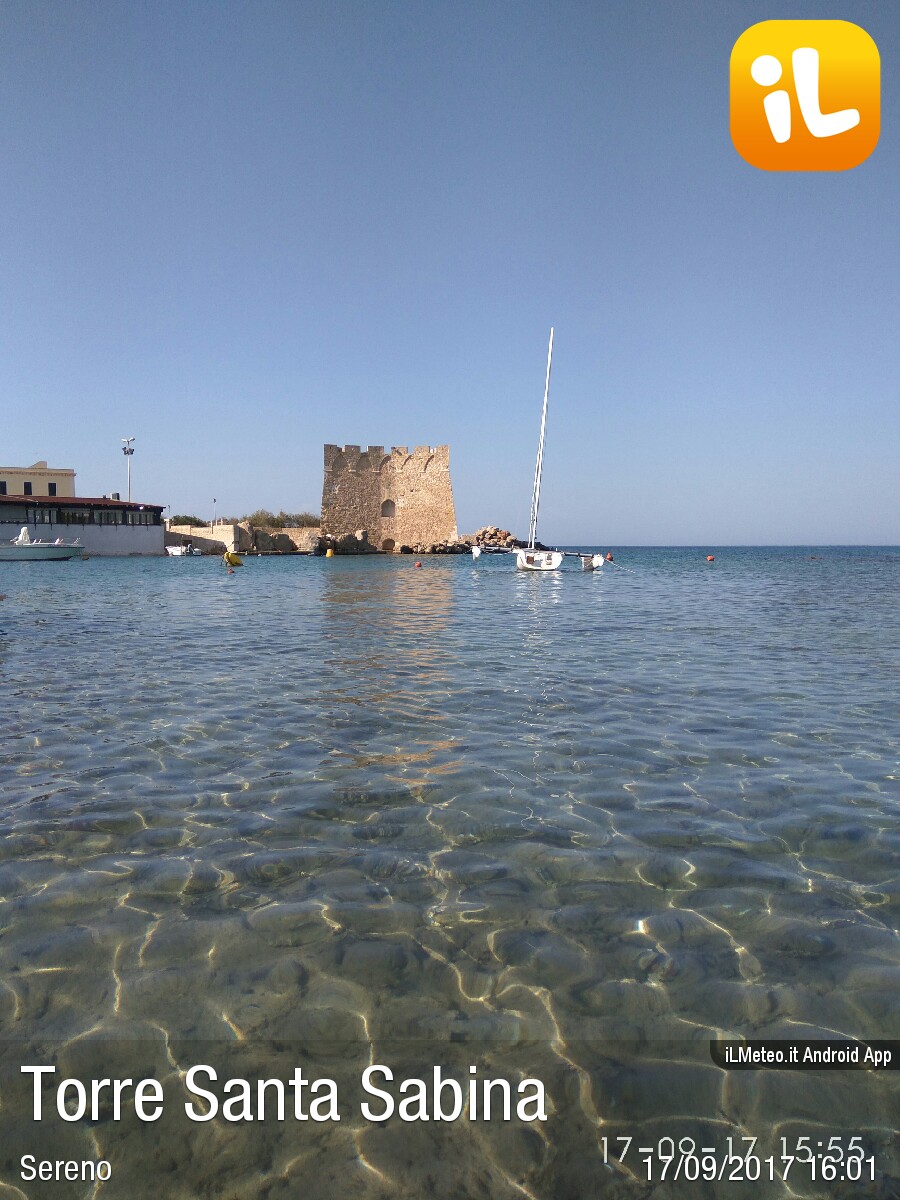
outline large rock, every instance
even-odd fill
[[[315,552],[322,554],[328,549],[332,549],[335,554],[369,554],[378,553],[377,548],[369,542],[366,530],[357,531],[360,536],[348,535],[340,538],[336,538],[328,534],[323,535],[320,542],[320,549]]]
[[[265,552],[270,552],[274,550],[274,536],[272,531],[253,527],[253,548],[258,551]]]
[[[259,527],[244,523],[240,528],[245,533],[246,543],[239,548],[270,553],[307,553],[316,554],[322,552],[323,538],[321,529],[317,527],[291,528],[278,529],[267,527]]]
[[[508,548],[525,544],[521,540],[516,538],[510,531],[491,525],[480,528],[470,537],[473,544],[481,546]]]

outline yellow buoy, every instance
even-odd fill
[[[226,551],[222,558],[225,565],[230,567],[243,565],[242,559],[237,554],[233,552]]]
[[[334,552],[333,548],[327,548],[325,557],[329,558],[334,556]]]

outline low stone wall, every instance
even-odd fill
[[[165,533],[165,546],[180,546],[190,541],[195,548],[205,553],[222,555],[225,551],[237,551],[238,531],[241,527],[232,525],[217,525],[213,528],[209,525],[194,526],[182,525],[167,525]]]
[[[169,525],[166,530],[165,545],[181,545],[190,540],[195,547],[205,553],[221,554],[227,551],[239,553],[265,552],[286,553],[318,553],[321,540],[321,530],[317,528],[294,528],[284,529],[260,528],[243,523],[235,523],[197,526]]]

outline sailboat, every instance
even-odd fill
[[[527,547],[514,550],[517,570],[548,571],[559,569],[563,561],[565,555],[560,551],[546,551],[536,549],[536,532],[540,495],[543,455],[552,358],[553,336],[554,332],[552,327],[550,333],[545,387],[539,443],[533,487],[529,531],[529,538]]]

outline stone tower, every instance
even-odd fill
[[[449,465],[449,446],[417,446],[410,454],[405,447],[392,447],[388,454],[382,446],[369,446],[364,451],[355,445],[341,446],[326,444],[324,448],[324,478],[322,504],[322,527],[324,533],[339,538],[365,530],[372,545],[381,550],[394,551],[405,545],[426,545],[458,539]]]

